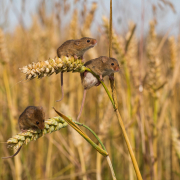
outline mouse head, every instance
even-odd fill
[[[35,112],[35,116],[34,117],[36,118],[34,118],[36,125],[39,129],[43,130],[45,126],[45,113],[43,109],[43,107],[39,106],[38,106]]]
[[[110,62],[111,68],[114,72],[118,72],[120,69],[120,67],[118,61],[114,58],[110,58]]]
[[[118,61],[114,58],[109,58],[105,56],[101,56],[101,59],[103,63],[106,68],[106,70],[112,73],[118,72],[120,69],[120,67]]]
[[[76,40],[75,40],[74,44],[77,50],[78,48],[79,52],[80,50],[84,51],[84,52],[93,47],[97,44],[97,40],[92,38],[87,37],[83,37],[83,38]]]
[[[43,107],[39,106],[31,106],[31,108],[29,108],[26,115],[27,115],[27,117],[30,121],[32,126],[34,126],[38,128],[39,129],[43,130],[45,126],[45,113],[43,109]]]

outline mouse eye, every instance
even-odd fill
[[[88,44],[90,41],[91,40],[87,40]]]
[[[114,64],[115,63],[111,63],[112,67]]]
[[[43,121],[44,123],[44,120]]]
[[[36,122],[37,126],[39,123],[37,120]]]

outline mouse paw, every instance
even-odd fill
[[[27,129],[21,129],[21,132],[25,133],[26,131],[27,133]]]
[[[79,57],[82,59],[82,62],[85,62],[85,60],[83,56]]]
[[[84,78],[86,76],[88,72],[86,71],[84,71]]]
[[[103,81],[104,81],[102,75],[100,75],[100,80]]]
[[[109,76],[109,80],[114,80],[114,76]]]
[[[95,84],[95,86],[99,86],[101,83],[99,80],[98,83]]]

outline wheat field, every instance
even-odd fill
[[[120,72],[115,74],[115,79],[118,108],[121,115],[142,176],[144,180],[180,180],[180,96],[178,92],[180,92],[180,33],[178,36],[166,34],[162,35],[156,32],[157,23],[155,16],[148,24],[148,33],[144,35],[143,39],[137,35],[137,25],[131,21],[127,21],[128,29],[121,35],[113,26],[112,39],[112,55],[120,62]],[[56,50],[66,40],[84,37],[92,37],[97,39],[98,45],[86,52],[85,57],[86,61],[103,55],[108,56],[109,38],[109,16],[99,16],[97,21],[94,17],[101,3],[74,0],[74,10],[68,1],[54,1],[51,13],[47,13],[47,1],[41,1],[37,8],[37,12],[32,15],[32,24],[26,28],[19,15],[19,22],[11,32],[7,32],[2,24],[0,28],[0,157],[12,155],[15,151],[7,148],[6,140],[19,132],[18,121],[19,116],[28,105],[43,106],[46,113],[46,119],[57,116],[52,106],[76,120],[81,106],[83,90],[79,73],[64,72],[64,88],[65,96],[62,102],[55,102],[61,97],[60,74],[56,74],[40,79],[25,80],[25,75],[18,69],[33,62],[44,61],[56,57]],[[80,179],[87,180],[91,179],[104,180],[112,179],[110,170],[104,157],[96,151],[69,126],[44,136],[24,146],[18,155],[14,158],[6,160],[0,160],[0,180],[32,180],[36,179],[53,180],[70,179],[75,180]],[[136,176],[121,129],[111,103],[102,85],[87,90],[87,95],[80,121],[95,131],[105,146],[110,157],[117,179],[122,180],[135,180]],[[172,4],[162,0],[163,6],[169,6],[172,11],[176,9]],[[83,129],[94,142],[99,143],[90,132]],[[62,16],[66,17],[69,12],[73,12],[67,18],[66,23],[62,22]],[[110,91],[109,81],[106,77],[104,81]],[[83,11],[78,10],[78,6],[83,6]],[[95,26],[99,21],[102,23]]]

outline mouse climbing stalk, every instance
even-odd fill
[[[85,66],[92,70],[95,74],[99,76],[102,81],[104,76],[109,76],[109,78],[113,78],[111,76],[112,73],[118,72],[120,68],[117,60],[113,58],[109,58],[105,56],[100,56],[99,58],[93,59],[89,61],[88,61],[83,65]],[[98,86],[100,83],[98,79],[89,72],[85,71],[85,72],[80,74],[81,76],[81,81],[84,88],[83,98],[81,108],[79,114],[77,118],[77,122],[78,121],[81,115],[85,100],[86,94],[87,89],[89,89],[94,86]]]
[[[57,55],[60,59],[63,56],[72,56],[76,59],[78,59],[82,60],[82,62],[84,61],[83,56],[85,52],[91,48],[93,48],[97,43],[97,41],[98,40],[87,37],[82,37],[84,38],[73,40],[69,40],[63,43],[57,50]],[[57,102],[61,101],[62,100],[64,96],[63,83],[63,74],[61,71],[61,87],[62,95],[61,99],[56,101]]]

